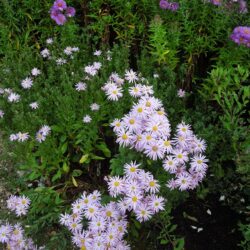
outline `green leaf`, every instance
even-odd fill
[[[104,143],[97,145],[96,148],[102,151],[105,156],[109,158],[111,157],[111,151],[110,151],[105,143]]]
[[[73,176],[72,177],[72,182],[75,187],[78,187],[78,184]]]
[[[74,171],[73,169],[72,176],[77,177],[81,176],[83,172],[82,170],[76,169]]]
[[[63,171],[66,173],[68,173],[70,169],[70,168],[66,162],[64,162],[63,165]]]
[[[90,154],[86,154],[82,156],[79,162],[81,164],[85,163],[88,159],[89,155]]]

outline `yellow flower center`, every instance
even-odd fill
[[[133,172],[133,174],[136,170],[136,168],[134,167],[130,167],[130,172]]]
[[[107,211],[106,214],[107,217],[111,217],[112,216],[112,212],[111,211]]]
[[[115,188],[116,187],[120,186],[120,182],[116,181],[114,183]]]
[[[115,96],[116,94],[117,96],[118,92],[117,90],[113,90],[112,92]]]
[[[121,125],[120,121],[119,123],[118,121],[115,125],[116,127],[120,127]]]
[[[202,163],[202,160],[197,160],[197,163],[200,164]]]
[[[177,157],[177,158],[182,159],[183,158],[182,154],[178,154]]]
[[[89,208],[89,212],[92,213],[94,213],[94,209],[93,208]]]
[[[158,132],[158,127],[156,125],[152,127],[152,130],[156,132],[157,130]]]
[[[122,137],[123,140],[127,140],[128,138],[127,134],[123,134]]]
[[[171,145],[170,141],[166,140],[165,142],[164,140],[164,145],[167,147]]]
[[[142,107],[139,107],[137,110],[138,113],[142,113],[143,111]]]
[[[156,152],[158,151],[158,147],[157,146],[153,146],[152,149],[155,153]]]
[[[155,182],[154,181],[150,181],[149,184],[150,187],[155,187]]]
[[[85,204],[88,204],[89,202],[88,198],[87,200],[86,198],[84,201]]]
[[[146,137],[146,141],[147,139],[148,141],[152,139],[151,135],[147,135]]]
[[[146,212],[145,210],[142,210],[141,213],[143,216],[147,213]]]
[[[135,202],[139,201],[138,200],[138,199],[135,195],[133,198],[132,196],[132,201]]]
[[[134,119],[130,119],[129,122],[131,125],[135,124],[135,120]]]
[[[187,130],[184,126],[181,130],[184,132],[188,131]]]
[[[146,107],[151,107],[151,102],[147,101],[146,103]]]

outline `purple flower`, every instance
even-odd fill
[[[240,45],[240,44],[247,45],[245,46],[250,47],[250,27],[244,26],[239,26],[235,28],[232,33],[230,37],[234,42]]]
[[[76,11],[75,12],[75,8],[71,7],[68,7],[66,10],[66,16],[69,17],[73,17],[74,16]]]
[[[173,11],[177,11],[179,7],[179,4],[176,2],[169,3],[169,2],[165,0],[161,0],[159,4],[160,8],[165,10],[167,9]]]
[[[58,25],[63,25],[67,20],[64,14],[58,14],[54,20],[55,20]]]
[[[221,5],[222,5],[222,1],[220,0],[211,0],[211,3],[218,6]]]
[[[65,1],[63,0],[56,0],[54,3],[53,7],[61,11],[65,10],[67,7],[67,5]]]
[[[239,3],[239,12],[245,14],[243,13],[247,13],[248,12],[247,5],[246,1],[244,0],[240,0]]]
[[[172,2],[174,3],[170,3],[170,10],[173,11],[177,11],[179,7],[179,4],[176,2]]]
[[[169,8],[169,3],[165,0],[161,0],[159,4],[160,6],[160,8],[164,9],[164,10]]]

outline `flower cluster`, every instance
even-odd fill
[[[11,134],[9,138],[10,141],[14,141],[23,142],[27,140],[28,140],[29,136],[29,133],[27,132],[21,133],[23,132],[19,132],[15,134]]]
[[[122,119],[115,119],[111,124],[117,137],[116,142],[123,146],[134,148],[137,152],[142,152],[152,160],[164,160],[163,166],[165,170],[175,175],[175,179],[173,179],[167,184],[171,189],[177,187],[181,190],[195,188],[204,177],[207,169],[206,159],[202,154],[205,150],[206,146],[204,141],[197,138],[191,129],[190,125],[182,123],[177,126],[177,132],[173,139],[170,138],[171,129],[169,121],[161,101],[153,96],[154,92],[151,86],[135,83],[139,79],[134,71],[134,80],[129,82],[135,82],[134,86],[129,87],[129,91],[130,95],[140,99],[132,107],[129,113],[123,116]],[[122,88],[123,80],[116,75],[112,74],[108,82],[103,88],[109,99],[118,100],[118,96],[111,96],[111,90],[118,89],[119,93],[122,93]]]
[[[127,231],[128,222],[126,216],[126,211],[133,211],[137,219],[141,222],[149,220],[152,216],[154,214],[164,209],[164,199],[155,194],[158,193],[160,185],[158,183],[149,172],[139,169],[139,164],[132,162],[129,164],[125,164],[124,169],[125,175],[123,178],[117,177],[109,177],[107,178],[110,196],[119,197],[118,202],[110,202],[105,205],[101,205],[101,196],[100,192],[96,191],[88,195],[84,191],[83,195],[72,204],[72,214],[67,214],[61,215],[60,222],[67,227],[73,234],[73,243],[81,249],[90,249],[101,250],[108,249],[112,250],[119,249],[131,249],[123,239],[124,236]],[[84,218],[88,220],[88,229],[83,229],[82,221]]]
[[[19,223],[12,225],[6,222],[5,224],[0,225],[0,242],[4,244],[6,244],[6,249],[13,250],[41,250],[45,248],[43,247],[39,247],[39,248],[36,246],[31,238],[26,238],[24,234],[24,230],[22,226]]]
[[[88,195],[85,191],[80,198],[75,201],[72,205],[73,214],[67,214],[61,215],[60,223],[65,226],[73,233],[72,240],[75,245],[81,249],[91,250],[92,249],[98,250],[113,249],[130,249],[126,242],[122,239],[127,230],[127,221],[124,213],[119,210],[117,203],[111,202],[103,206],[101,203],[101,195],[99,191],[95,191]],[[84,230],[82,223],[83,218],[88,220],[88,229]]]
[[[84,70],[85,72],[86,73],[90,76],[95,76],[98,72],[100,69],[102,65],[100,62],[94,62],[93,64],[85,66]]]
[[[141,222],[149,220],[152,216],[154,214],[164,209],[164,198],[156,195],[159,192],[160,186],[157,180],[155,180],[152,174],[141,169],[139,169],[140,164],[137,164],[136,162],[132,162],[124,165],[124,169],[125,175],[121,178],[116,176],[108,178],[108,186],[109,192],[112,197],[122,197],[118,202],[118,208],[124,213],[127,211],[133,211],[137,219]]]
[[[179,8],[179,3],[175,2],[169,2],[166,0],[160,0],[159,4],[160,8],[165,10],[167,9],[173,11],[173,12],[178,10]]]
[[[235,9],[235,4],[238,4],[238,9],[239,13],[242,13],[243,14],[248,12],[247,5],[246,1],[244,0],[231,0],[226,2],[222,0],[209,0],[210,3],[217,6],[222,6],[230,10],[233,9]]]
[[[50,134],[51,130],[51,128],[47,125],[43,125],[36,134],[36,140],[41,143],[41,142],[45,141],[46,137]]]
[[[31,238],[26,238],[23,227],[18,223],[12,225],[7,222],[0,224],[0,243],[4,244],[7,248],[5,249],[14,250],[41,250],[45,248],[43,247],[38,247],[36,246]],[[7,201],[7,208],[12,211],[15,212],[17,216],[21,216],[27,214],[30,203],[30,199],[24,196],[17,196],[11,195]]]
[[[240,45],[242,44],[245,45],[250,48],[250,27],[244,26],[240,26],[236,27],[233,31],[231,35],[231,39],[236,43]]]
[[[29,198],[28,198],[23,195],[24,196],[18,196],[12,195],[8,198],[7,203],[7,208],[15,213],[17,216],[26,215],[29,208],[30,202]]]
[[[67,7],[67,5],[65,1],[63,0],[56,0],[50,10],[50,15],[53,20],[59,25],[63,25],[67,20],[67,17],[73,17],[75,14],[75,9],[72,7]]]
[[[41,71],[37,68],[33,68],[31,71],[31,76],[27,77],[23,80],[22,79],[21,84],[22,88],[26,89],[30,89],[33,85],[33,78],[41,74]]]

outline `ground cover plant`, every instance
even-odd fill
[[[3,152],[2,159],[9,162],[8,190],[12,195],[6,199],[6,209],[0,215],[0,244],[3,249],[199,249],[249,249],[249,160],[249,68],[250,20],[247,1],[203,1],[199,0],[183,1],[98,1],[14,1],[1,1],[1,31],[0,54],[1,58],[0,93],[0,120]],[[3,178],[7,171],[2,171]]]

